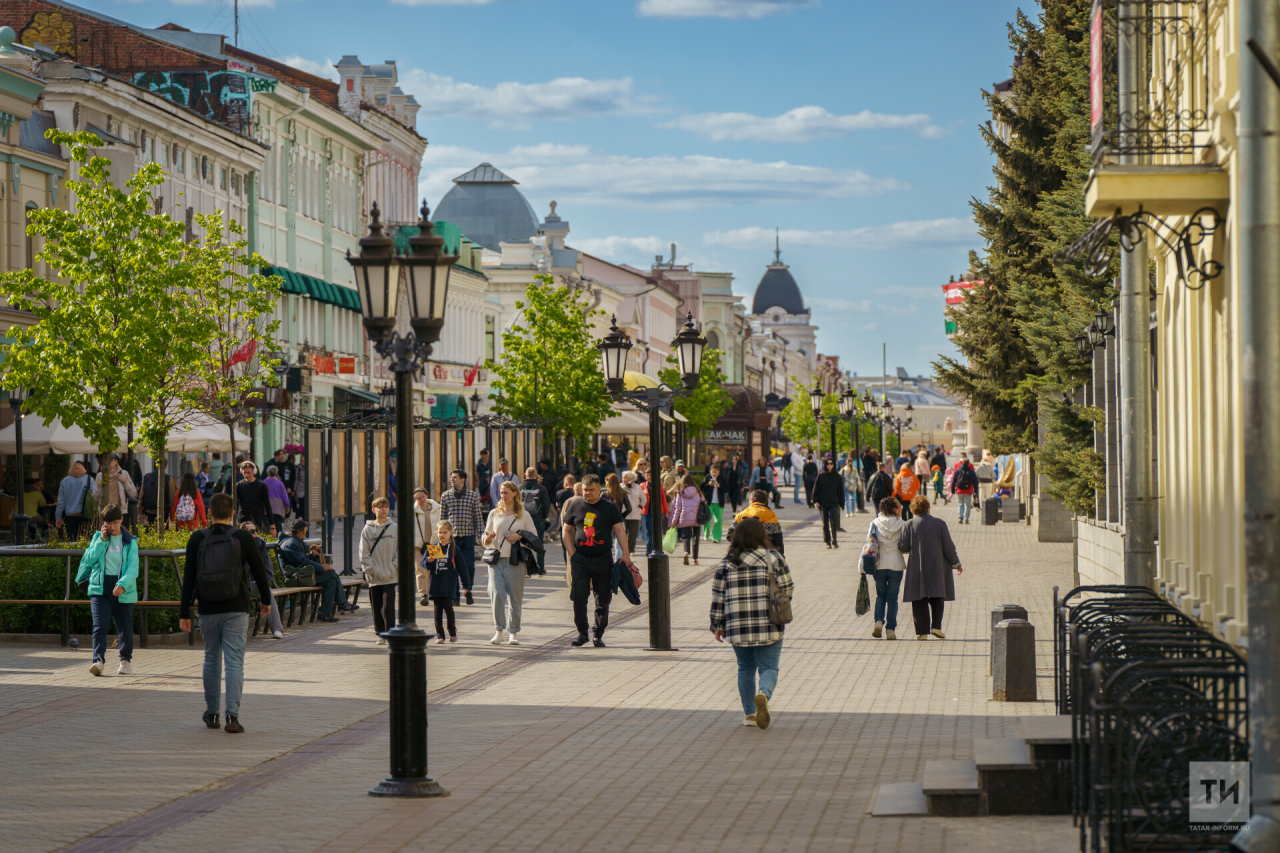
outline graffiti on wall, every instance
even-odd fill
[[[222,70],[186,70],[182,71],[148,71],[134,74],[133,83],[225,126],[241,130],[247,129],[250,116],[250,86],[246,75],[238,72]]]
[[[53,49],[57,53],[74,59],[80,57],[79,45],[75,37],[75,28],[73,22],[57,12],[39,12],[34,14],[27,26],[22,29],[18,36],[19,43],[32,48],[38,43]]]

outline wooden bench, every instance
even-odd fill
[[[306,587],[279,587],[272,590],[273,597],[282,617],[282,624],[287,628],[293,626],[296,617],[299,625],[316,620],[322,600],[323,588],[318,586]],[[356,590],[348,602],[353,604],[358,603],[359,593],[364,584],[363,577],[339,577],[344,590]],[[256,613],[251,635],[256,637],[262,628],[262,615],[260,611]],[[284,620],[284,612],[288,611],[287,621]]]
[[[0,600],[0,605],[43,605],[58,606],[63,608],[73,605],[90,605],[91,601],[87,599],[59,599],[55,600]],[[133,607],[141,609],[168,609],[179,610],[182,602],[176,601],[136,601]],[[140,647],[147,648],[149,633],[146,618],[138,621],[135,627],[138,631],[140,639]],[[194,645],[194,630],[189,635],[189,645]],[[66,645],[66,636],[61,644]]]

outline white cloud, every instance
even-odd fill
[[[767,117],[737,112],[703,113],[684,116],[666,122],[663,127],[687,130],[716,141],[733,140],[747,140],[777,142],[801,142],[826,137],[845,136],[860,130],[897,129],[909,130],[927,138],[937,138],[946,134],[945,130],[933,124],[927,114],[912,114],[902,115],[875,113],[865,110],[855,114],[836,115],[819,106],[802,106],[776,116]]]
[[[639,0],[636,6],[636,13],[642,17],[698,18],[706,17],[758,19],[794,9],[820,8],[820,0]]]
[[[669,242],[657,237],[640,237],[609,236],[597,238],[569,239],[568,244],[575,248],[601,258],[612,261],[616,258],[629,259],[639,257],[651,260],[654,255],[665,254],[669,251]]]
[[[814,296],[807,299],[811,307],[820,311],[840,315],[863,315],[868,314],[906,316],[918,313],[914,303],[878,303],[868,299],[855,300]],[[824,327],[829,324],[824,318],[823,323]]]
[[[973,245],[977,239],[976,226],[971,220],[955,218],[907,221],[847,230],[816,230],[782,229],[779,235],[783,247],[791,245],[869,249],[938,248]],[[759,227],[749,227],[725,231],[714,231],[703,233],[704,245],[720,245],[741,248],[749,248],[773,241],[775,230]]]
[[[424,158],[420,191],[436,202],[452,186],[451,179],[483,162],[489,162],[520,182],[521,188],[536,206],[554,198],[562,203],[620,205],[658,209],[691,209],[753,203],[781,203],[871,196],[908,188],[896,179],[873,177],[860,170],[809,166],[780,161],[766,162],[695,155],[638,157],[602,153],[587,146],[546,143],[535,146],[517,146],[503,153],[489,153],[449,146],[429,146]]]
[[[277,61],[303,72],[334,81],[338,81],[339,76],[334,66],[334,61],[328,58],[319,62],[295,54],[284,57],[278,57]]]
[[[408,6],[476,6],[489,5],[497,0],[391,0],[392,4]]]
[[[632,78],[610,79],[590,79],[579,77],[565,77],[537,83],[502,82],[492,87],[456,81],[450,77],[414,69],[400,77],[400,86],[408,93],[413,94],[422,106],[422,115],[486,120],[496,125],[521,125],[533,120],[560,120],[607,114],[636,114],[649,111],[650,98],[637,98],[632,93]]]

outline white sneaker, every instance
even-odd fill
[[[375,645],[388,645],[388,641],[384,638],[380,637],[376,641]]]
[[[510,645],[521,645],[516,632],[513,632],[509,634],[507,642]]]
[[[283,639],[284,635],[282,631],[276,631],[272,633],[274,639]]]
[[[131,662],[129,661],[122,660],[119,665],[117,672],[118,675],[128,675],[132,674],[132,669]]]
[[[493,645],[500,645],[503,641],[504,632],[501,630],[497,630],[489,642]]]
[[[93,676],[101,676],[103,671],[103,663],[99,661],[95,661],[91,664],[90,671]]]

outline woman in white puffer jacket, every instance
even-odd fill
[[[878,546],[878,555],[875,568],[872,572],[876,591],[874,614],[875,623],[872,636],[879,639],[887,629],[886,639],[896,640],[898,598],[906,566],[904,556],[897,548],[905,524],[900,517],[900,507],[897,499],[890,497],[881,501],[878,516],[869,524],[868,541],[874,538]],[[865,562],[863,575],[867,574]]]

